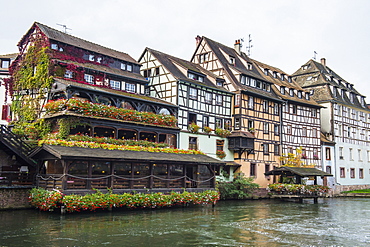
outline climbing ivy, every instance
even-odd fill
[[[12,91],[11,93],[13,98],[11,109],[14,114],[14,132],[26,137],[34,139],[45,135],[45,131],[50,129],[45,122],[39,119],[43,106],[47,98],[47,94],[53,82],[52,76],[50,76],[49,71],[50,50],[40,41],[35,41],[33,45],[28,48],[27,52],[19,59],[17,64],[11,69],[11,80],[10,80]]]

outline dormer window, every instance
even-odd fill
[[[95,61],[95,56],[93,55],[89,55],[89,61]]]
[[[288,82],[291,83],[292,81],[292,77],[290,75],[288,78]]]
[[[252,87],[256,87],[256,80],[252,78],[251,79],[251,85]]]
[[[349,94],[351,103],[354,103],[354,94],[352,92]]]
[[[247,69],[250,70],[252,70],[252,64],[250,63],[247,64]]]
[[[298,91],[297,96],[298,94],[298,98],[302,98],[302,91]]]
[[[365,105],[365,101],[363,96],[361,96],[361,105],[364,106]]]
[[[132,69],[132,65],[128,64],[127,64],[126,68],[128,72],[129,70],[131,73]]]
[[[73,77],[73,72],[69,70],[66,70],[64,76],[65,78],[72,79]]]
[[[216,85],[222,87],[223,87],[224,83],[222,80],[216,80]]]
[[[51,44],[51,49],[56,50],[58,50],[58,45],[54,43],[55,44]]]
[[[273,73],[273,77],[276,78],[277,78],[277,72],[274,71]]]
[[[204,77],[199,75],[193,74],[195,73],[188,72],[188,78],[193,79],[191,80],[196,80],[202,82],[204,81]]]
[[[289,94],[292,98],[294,95],[294,90],[292,89],[289,90]]]
[[[264,69],[264,74],[267,75],[269,74],[269,70],[268,69]]]
[[[100,63],[101,63],[102,59],[102,57],[97,57],[97,62]]]
[[[233,65],[235,65],[235,58],[233,56],[229,56],[229,63]]]
[[[280,89],[280,93],[284,95],[285,95],[285,87],[281,87]]]
[[[1,60],[1,68],[8,69],[10,65],[10,60]]]
[[[281,74],[281,80],[284,81],[285,79],[285,75],[283,74]]]
[[[310,100],[310,96],[307,92],[305,95],[306,100]]]
[[[240,80],[241,84],[246,85],[246,76],[244,75],[240,75]]]
[[[121,63],[121,70],[126,70],[126,64],[125,63]]]

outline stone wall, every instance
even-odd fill
[[[26,186],[28,187],[0,187],[0,210],[13,209],[20,209],[31,208],[28,199],[30,187]]]
[[[359,190],[366,189],[370,189],[370,185],[335,185],[335,187],[333,189],[333,194],[334,196],[338,195],[343,191]]]

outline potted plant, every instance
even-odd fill
[[[203,132],[207,134],[209,134],[213,131],[212,128],[208,127],[209,126],[204,126],[203,128]]]
[[[188,126],[188,130],[193,133],[198,133],[198,132],[200,128],[200,126],[199,126],[193,122]]]
[[[221,150],[217,150],[216,153],[217,157],[221,159],[224,159],[226,157],[226,153],[225,152]]]
[[[219,136],[224,138],[230,136],[231,134],[231,132],[229,130],[218,128],[215,129],[215,134]]]

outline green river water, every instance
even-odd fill
[[[0,246],[139,246],[278,246],[370,246],[370,198],[330,198],[319,200],[319,204],[315,204],[309,199],[303,203],[287,202],[272,200],[221,201],[214,207],[208,205],[184,208],[179,208],[148,210],[122,211],[117,210],[92,213],[79,213],[62,215],[34,210],[0,211]]]

